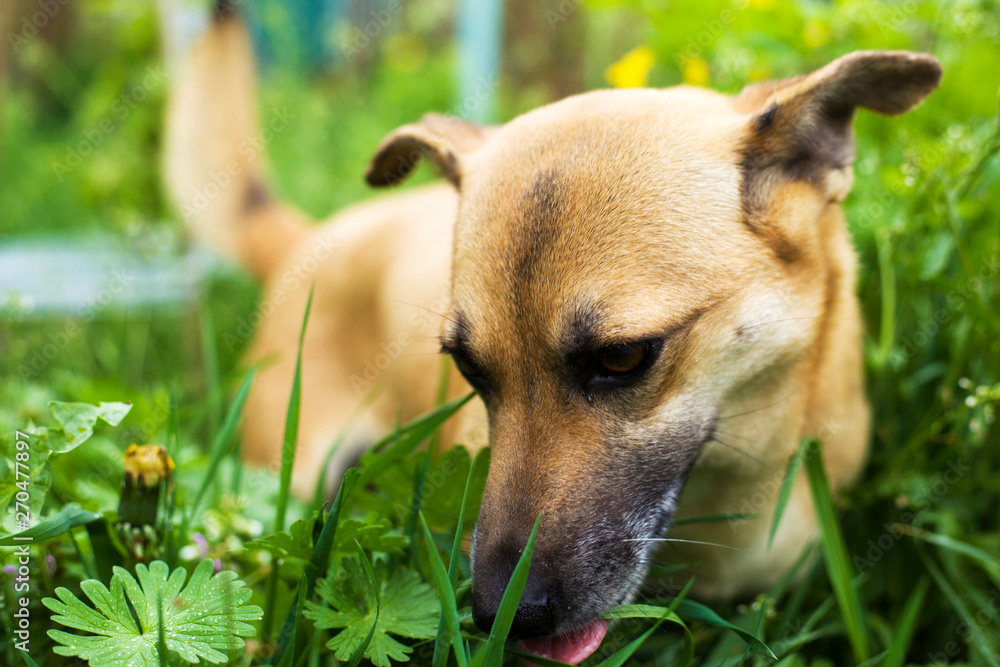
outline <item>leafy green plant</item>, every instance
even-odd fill
[[[420,639],[432,638],[436,635],[440,608],[433,589],[414,571],[401,568],[390,570],[386,560],[378,559],[373,567],[377,584],[377,592],[370,587],[360,560],[353,556],[343,560],[337,571],[331,571],[317,583],[317,592],[322,602],[307,601],[305,614],[319,629],[341,629],[325,644],[341,660],[347,660],[365,641],[369,629],[375,628],[363,656],[381,667],[388,667],[393,661],[405,661],[412,648],[394,639],[391,635]]]
[[[224,571],[214,574],[212,560],[204,560],[196,567],[185,587],[187,572],[183,567],[170,571],[165,562],[155,560],[148,568],[141,563],[135,568],[138,581],[126,570],[116,567],[109,588],[95,579],[83,581],[80,586],[94,606],[87,605],[66,588],[56,589],[58,599],[46,598],[42,601],[54,614],[52,621],[91,634],[79,635],[53,629],[47,634],[62,645],[53,650],[59,655],[76,656],[89,661],[96,667],[141,664],[147,665],[193,663],[201,659],[218,665],[229,660],[228,652],[244,648],[244,637],[253,637],[257,632],[249,622],[263,618],[260,607],[245,604],[253,593],[234,572]],[[168,655],[163,655],[161,646],[165,646]]]
[[[6,434],[0,441],[0,520],[5,531],[15,533],[17,513],[9,511],[10,502],[21,492],[26,499],[21,505],[33,522],[39,518],[52,480],[52,460],[77,448],[92,436],[98,419],[112,426],[118,425],[131,409],[131,405],[126,403],[103,402],[96,406],[85,403],[73,402],[49,401],[48,406],[58,426],[47,427],[30,424],[21,432]],[[26,456],[17,456],[22,451]]]
[[[840,498],[820,497],[828,557],[819,545],[800,559],[792,575],[745,605],[645,598],[605,616],[617,616],[593,665],[771,665],[799,667],[865,663],[999,665],[1000,627],[987,613],[1000,586],[996,412],[1000,404],[1000,235],[997,228],[1000,134],[994,72],[1000,71],[1000,4],[997,0],[896,2],[860,0],[801,3],[766,0],[674,0],[670,3],[601,0],[543,16],[558,43],[580,25],[584,87],[604,87],[604,68],[638,46],[653,56],[650,86],[685,82],[735,92],[748,82],[799,74],[853,49],[898,48],[931,51],[945,63],[943,86],[903,120],[858,114],[854,188],[843,205],[858,255],[873,422],[871,460],[863,477]],[[287,667],[333,663],[327,643],[345,633],[358,638],[346,659],[364,665],[369,647],[382,637],[407,647],[410,663],[443,667],[462,658],[484,660],[486,637],[470,623],[468,532],[477,517],[487,458],[440,440],[440,425],[453,415],[454,404],[398,427],[346,477],[332,508],[320,494],[308,505],[288,494],[287,471],[296,415],[289,400],[285,478],[240,464],[237,426],[250,381],[240,360],[248,339],[240,332],[261,296],[249,278],[221,270],[205,282],[197,307],[107,308],[52,317],[0,292],[0,432],[29,434],[32,526],[18,533],[13,511],[15,439],[0,436],[0,596],[13,601],[21,565],[11,548],[30,536],[32,656],[13,650],[14,608],[0,604],[0,664],[62,665],[66,645],[37,630],[55,625],[39,597],[66,604],[54,591],[71,589],[86,607],[83,581],[100,581],[110,601],[134,600],[113,564],[134,565],[115,530],[124,449],[132,442],[164,444],[176,462],[174,504],[161,503],[162,557],[174,574],[210,558],[242,580],[271,618],[245,621],[259,638],[225,659],[245,667],[266,664]],[[30,234],[64,243],[66,233],[95,229],[113,233],[124,251],[135,256],[181,253],[180,224],[166,216],[155,159],[165,79],[68,175],[52,168],[107,116],[109,107],[160,62],[155,9],[119,12],[105,2],[79,5],[81,37],[64,58],[43,38],[33,40],[6,61],[15,68],[2,97],[1,234]],[[435,44],[422,67],[401,73],[393,28],[372,41],[363,69],[310,79],[272,67],[262,86],[264,109],[293,108],[298,118],[268,145],[280,194],[318,217],[369,194],[358,176],[381,136],[427,111],[452,109],[454,53],[431,4],[414,3],[397,20],[406,41]],[[441,610],[436,640],[380,631],[396,603],[382,592],[390,579],[433,583]],[[357,590],[368,606],[348,626],[320,628],[304,615],[307,601],[336,613],[316,588],[319,578],[335,583],[347,564],[362,571]],[[780,488],[774,517],[725,512],[684,522],[762,520],[778,528],[793,481],[813,459],[795,457]],[[500,86],[504,119],[550,100],[542,78],[538,87]],[[253,0],[253,10],[274,30],[288,10],[274,0]],[[522,655],[512,642],[493,641],[489,659],[515,666]],[[532,17],[524,11],[510,27],[514,58],[532,55],[517,31]],[[189,662],[143,625],[158,656],[174,662]],[[684,567],[664,553],[649,584]],[[125,419],[101,400],[133,400]],[[121,620],[139,625],[126,603]]]

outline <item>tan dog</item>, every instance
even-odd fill
[[[543,516],[531,573],[511,634],[535,639],[528,648],[575,663],[594,651],[606,631],[599,614],[633,597],[671,519],[752,510],[760,517],[737,526],[724,522],[692,524],[671,531],[666,559],[692,564],[701,597],[734,597],[762,589],[786,572],[817,532],[806,481],[798,478],[772,548],[765,546],[781,474],[805,435],[824,440],[824,462],[834,489],[853,479],[865,458],[869,415],[862,382],[861,325],[854,289],[855,259],[839,206],[852,183],[852,116],[859,106],[892,116],[909,110],[937,86],[942,72],[934,57],[900,52],[853,52],[808,76],[749,87],[735,98],[700,89],[598,91],[566,99],[490,129],[435,115],[393,132],[379,148],[367,174],[371,185],[385,185],[404,178],[422,156],[438,165],[451,183],[417,189],[350,208],[315,229],[269,197],[253,153],[240,147],[254,135],[251,55],[239,21],[216,21],[177,90],[171,109],[167,170],[173,194],[194,228],[266,280],[263,313],[250,356],[274,360],[259,376],[247,406],[243,434],[248,458],[265,464],[277,461],[301,318],[310,281],[316,281],[315,303],[305,342],[302,426],[295,474],[298,492],[310,493],[329,446],[372,381],[385,385],[381,400],[357,425],[343,460],[387,431],[400,405],[405,419],[431,407],[438,375],[435,336],[486,405],[492,462],[474,543],[474,621],[486,631],[490,628],[505,585],[538,513]],[[463,439],[484,415],[481,406],[469,406],[456,433]],[[230,185],[205,192],[221,171],[232,174]]]

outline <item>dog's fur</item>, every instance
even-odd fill
[[[243,436],[248,459],[273,465],[278,459],[298,333],[310,281],[317,289],[304,349],[302,421],[295,473],[297,492],[310,493],[329,446],[372,379],[385,386],[381,398],[354,426],[351,443],[369,443],[387,431],[400,408],[404,419],[431,407],[438,376],[436,333],[486,404],[469,404],[452,434],[478,447],[476,424],[487,423],[493,456],[474,545],[474,615],[487,628],[536,516],[543,516],[525,599],[540,601],[552,618],[519,628],[522,635],[566,632],[633,596],[663,532],[676,517],[751,512],[759,518],[742,522],[691,523],[672,529],[662,558],[694,565],[697,594],[705,598],[742,596],[770,585],[788,569],[818,532],[804,476],[796,481],[772,547],[766,545],[780,478],[803,436],[820,437],[831,486],[838,490],[856,475],[865,458],[869,418],[863,386],[860,315],[854,291],[855,259],[839,205],[852,185],[852,116],[859,106],[892,116],[909,110],[937,86],[942,72],[934,57],[900,52],[857,52],[806,76],[751,86],[734,98],[701,89],[597,91],[569,98],[490,129],[435,115],[395,131],[379,146],[368,172],[369,183],[385,186],[406,176],[421,156],[431,159],[450,181],[351,207],[318,228],[268,194],[260,166],[237,148],[255,131],[251,54],[238,20],[216,21],[175,91],[170,113],[166,166],[170,189],[194,229],[265,280],[264,313],[249,356],[273,361],[258,376],[245,411]],[[601,355],[632,342],[647,352],[636,372],[619,376],[601,369]],[[231,161],[234,182],[199,207],[191,197]],[[455,376],[454,395],[469,391]]]

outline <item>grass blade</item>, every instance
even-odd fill
[[[499,667],[503,660],[505,643],[528,578],[530,564],[541,519],[541,514],[536,519],[525,547],[513,572],[503,595],[486,644],[477,654],[473,664],[488,667]]]
[[[521,649],[514,647],[508,647],[505,653],[522,658],[525,664],[533,664],[539,667],[573,667],[566,663],[553,659],[535,655]]]
[[[993,571],[1000,571],[1000,560],[983,550],[954,538],[903,524],[892,524],[891,529],[897,533],[906,534],[933,544],[942,548],[956,552],[978,561]]]
[[[754,636],[760,635],[763,621],[767,610],[767,600],[765,598],[761,600],[760,608],[753,632]],[[750,648],[746,647],[741,658],[739,665],[742,667],[745,662],[750,656]]]
[[[345,500],[356,484],[359,476],[356,469],[350,468],[345,473],[333,504],[313,548],[313,554],[305,569],[305,573],[307,584],[306,597],[311,596],[319,577],[328,570],[330,558],[339,521],[339,516]],[[283,632],[279,635],[275,650],[266,663],[272,665],[282,657],[287,635]],[[289,627],[295,623],[296,609],[293,605],[289,610],[282,628]],[[262,628],[270,628],[272,623],[265,612]],[[273,602],[268,602],[271,608],[273,614]]]
[[[453,588],[457,585],[459,569],[462,536],[464,531],[465,510],[467,505],[472,481],[478,463],[488,456],[488,450],[479,450],[470,462],[469,472],[467,479],[457,520],[456,531],[452,546],[448,570],[449,582]]]
[[[422,467],[416,474],[411,502],[411,508],[404,531],[404,533],[412,546],[415,542],[418,520],[418,515],[422,508],[424,496],[423,490],[430,467],[432,461],[436,455],[440,444],[441,430],[439,427],[432,432]],[[447,396],[450,374],[451,362],[449,357],[442,355],[439,373],[439,382],[434,406],[438,407],[444,404]]]
[[[599,664],[598,667],[622,667],[640,646],[671,616],[678,622],[685,632],[685,647],[680,664],[684,667],[688,667],[693,660],[694,642],[693,637],[685,624],[671,612],[667,614],[660,618],[649,628],[645,632],[621,649],[617,651]]]
[[[364,464],[360,474],[359,483],[365,485],[374,479],[386,469],[404,457],[410,454],[443,423],[475,396],[475,391],[445,404],[425,414],[379,442],[371,450],[376,451],[388,445],[386,449]]]
[[[180,543],[185,545],[190,526],[209,488],[216,479],[219,465],[227,452],[228,445],[234,435],[256,372],[256,367],[248,372],[236,394],[228,412],[222,427],[212,444],[209,465],[191,505],[186,514],[180,537]]]
[[[464,490],[457,521],[456,530],[452,545],[447,573],[447,584],[453,592],[457,585],[462,536],[464,531],[464,518],[469,492],[477,464],[480,460],[482,450],[475,455],[470,463],[469,472]],[[439,626],[432,663],[433,667],[445,667],[447,660],[447,651],[440,648],[443,644],[447,630],[445,626],[445,620],[442,616]]]
[[[450,581],[442,560],[434,544],[433,538],[422,512],[419,512],[419,518],[423,531],[434,585],[437,590],[442,609],[442,616],[435,648],[433,662],[434,666],[447,664],[447,647],[450,643],[454,648],[456,659],[460,667],[466,667],[468,663],[467,649],[462,639],[454,588]],[[446,629],[445,637],[441,632],[442,627]]]
[[[355,540],[357,548],[359,559],[365,571],[366,576],[374,594],[376,605],[375,619],[364,642],[358,646],[348,661],[348,667],[357,667],[363,657],[365,652],[370,644],[378,624],[380,612],[380,595],[378,585],[369,561],[360,544]]]
[[[12,547],[29,540],[34,544],[45,542],[61,535],[76,526],[84,525],[102,518],[100,514],[84,510],[74,506],[64,508],[56,514],[18,533],[0,538],[0,547]]]
[[[756,636],[744,629],[737,626],[721,617],[712,609],[700,603],[685,598],[678,607],[678,615],[683,619],[687,619],[730,630],[736,633],[744,642],[748,646],[756,652],[771,659],[776,660],[777,658],[770,648]]]
[[[211,306],[208,301],[206,293],[201,301],[200,315],[202,352],[208,403],[208,421],[211,432],[217,432],[221,416],[221,392],[220,369],[216,344],[216,335]]]
[[[605,619],[651,619],[657,621],[647,631],[598,665],[598,667],[620,667],[662,623],[669,622],[678,625],[684,632],[684,647],[679,665],[690,665],[694,656],[694,638],[684,621],[676,614],[673,602],[670,607],[666,607],[644,604],[622,605],[612,609],[601,616]],[[675,600],[678,607],[689,589],[692,582],[690,582]]]
[[[805,461],[816,514],[821,534],[821,541],[828,573],[845,625],[856,663],[860,663],[870,658],[869,640],[860,598],[852,584],[851,569],[844,541],[837,522],[823,461],[821,443],[816,442],[816,452]]]
[[[284,651],[279,663],[279,667],[292,667],[296,662],[300,648],[299,638],[300,634],[300,622],[305,601],[307,597],[308,581],[304,575],[300,580],[299,588],[293,608],[294,612],[294,620],[291,628],[282,628],[283,631],[288,630],[292,639],[291,647]]]
[[[912,639],[924,598],[929,587],[929,582],[925,577],[921,577],[920,581],[906,602],[890,646],[882,663],[882,667],[903,667],[908,647]]]
[[[286,414],[286,420],[281,453],[280,484],[275,515],[274,529],[275,533],[281,532],[284,528],[291,482],[292,471],[295,458],[300,417],[301,399],[301,382],[302,354],[304,339],[311,309],[315,285],[310,288],[299,336],[296,363],[291,393]]]
[[[326,500],[326,497],[330,490],[328,484],[328,475],[333,457],[343,444],[351,430],[360,418],[371,406],[380,395],[381,391],[380,387],[375,387],[368,392],[351,412],[340,431],[329,448],[318,473],[313,495],[312,508],[317,511],[322,509]]]
[[[814,448],[818,441],[812,438],[803,438],[798,449],[790,460],[786,472],[778,497],[768,539],[767,549],[770,550],[786,506],[806,453]]]
[[[282,443],[279,491],[275,513],[273,532],[278,533],[283,530],[286,516],[298,434],[301,400],[301,371],[303,342],[311,308],[314,289],[313,285],[308,296],[299,337],[296,362],[291,392],[286,413],[286,420]],[[265,610],[265,620],[273,621],[279,583],[279,569],[276,562],[269,576]],[[272,627],[266,623],[263,627],[266,634],[270,634]]]
[[[991,667],[1000,667],[1000,662],[997,658],[998,654],[984,634],[981,627],[960,597],[949,583],[934,561],[924,553],[924,549],[918,549],[918,553],[923,561],[928,572],[934,580],[936,584],[963,620],[967,627],[971,638],[967,637],[962,638],[970,647],[974,645],[981,655]]]

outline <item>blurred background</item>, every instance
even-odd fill
[[[745,83],[801,73],[857,48],[900,48],[934,52],[946,65],[945,83],[921,109],[899,122],[860,113],[857,201],[877,192],[909,195],[918,171],[929,172],[972,151],[976,129],[996,113],[1000,44],[996,2],[782,2],[778,0],[617,1],[449,0],[245,0],[239,4],[251,23],[262,77],[261,112],[263,124],[283,110],[293,117],[267,144],[278,192],[320,220],[347,203],[371,195],[360,179],[371,151],[384,134],[432,109],[493,123],[570,94],[601,87],[690,84],[737,92]],[[183,370],[182,383],[197,385],[202,351],[190,329],[215,288],[240,294],[212,307],[224,329],[234,315],[253,311],[253,288],[187,244],[185,232],[162,194],[159,151],[164,101],[184,54],[207,21],[209,3],[190,0],[4,0],[0,148],[0,341],[4,342],[3,375],[50,385],[68,372],[126,387],[147,387]],[[49,327],[68,318],[83,319],[79,334],[54,342],[60,351],[32,359],[48,341]],[[882,216],[860,230],[859,246],[866,247],[871,234],[894,221]],[[223,368],[231,367],[238,349],[221,349]],[[114,267],[130,269],[115,282]]]
[[[563,96],[599,87],[695,85],[736,93],[745,83],[800,74],[856,49],[909,49],[936,54],[946,68],[942,86],[918,110],[894,120],[859,111],[855,187],[845,206],[861,261],[859,281],[867,328],[865,347],[874,412],[872,465],[845,503],[844,522],[851,551],[863,557],[908,508],[920,511],[908,523],[1000,555],[1000,447],[994,415],[1000,396],[1000,187],[998,103],[1000,88],[1000,3],[995,0],[543,0],[244,0],[240,5],[251,23],[261,76],[261,119],[287,112],[292,120],[267,141],[272,177],[280,195],[320,219],[348,203],[370,196],[361,176],[381,136],[431,110],[497,123]],[[224,400],[240,376],[240,356],[251,329],[258,288],[248,277],[192,245],[163,193],[159,155],[164,101],[183,54],[208,19],[208,3],[190,0],[1,0],[0,28],[0,432],[47,417],[46,401],[131,400],[136,405],[124,429],[77,456],[78,465],[120,466],[118,453],[129,442],[160,442],[173,404],[186,441],[202,444],[217,432]],[[884,618],[893,618],[919,575],[912,545],[874,559],[866,593]],[[1000,570],[935,552],[952,592],[971,612],[987,607],[990,590],[1000,590]],[[949,642],[961,617],[951,597],[936,599],[919,626],[928,655]],[[69,479],[56,485],[63,500],[113,502],[116,492]],[[974,664],[997,664],[980,656],[1000,647],[996,616],[961,654]],[[935,493],[942,472],[955,460],[973,464],[957,483]],[[804,585],[802,593],[822,602],[830,591]],[[414,182],[435,177],[423,167]]]
[[[857,180],[848,208],[863,261],[862,287],[870,307],[869,332],[877,338],[878,366],[907,347],[904,333],[922,317],[906,313],[914,304],[892,304],[891,318],[882,317],[877,234],[888,234],[882,253],[907,252],[922,291],[948,293],[934,281],[955,258],[954,229],[928,217],[925,238],[928,256],[895,248],[900,232],[918,230],[920,223],[892,210],[923,193],[926,175],[957,173],[974,159],[996,112],[1000,58],[1000,11],[995,0],[812,1],[752,0],[467,0],[244,0],[238,4],[251,22],[261,75],[261,122],[284,110],[294,117],[267,142],[277,192],[319,219],[348,203],[371,195],[360,178],[373,149],[384,134],[430,110],[496,122],[567,95],[599,87],[689,84],[736,92],[746,83],[805,72],[853,49],[887,48],[931,51],[945,63],[945,83],[920,109],[898,121],[859,113]],[[151,395],[173,383],[192,395],[215,384],[203,374],[232,373],[245,340],[218,344],[210,355],[202,314],[211,313],[217,331],[231,330],[254,309],[255,285],[192,246],[161,188],[159,151],[164,103],[174,73],[209,17],[209,3],[201,0],[4,0],[0,16],[0,310],[0,391],[19,405],[37,405],[30,397],[57,391],[84,400],[92,390]],[[891,333],[881,330],[899,317]],[[418,182],[434,175],[422,169]]]

